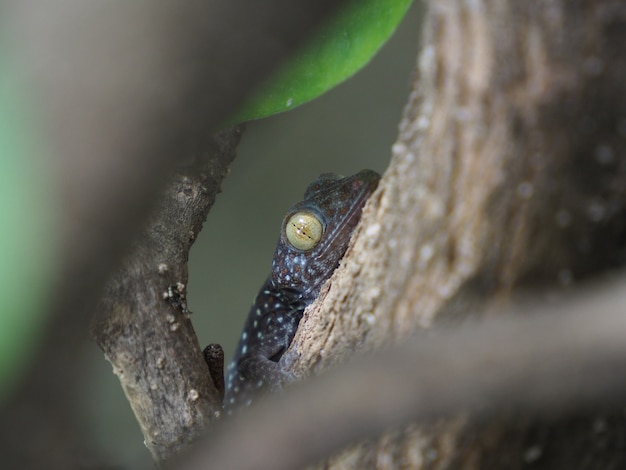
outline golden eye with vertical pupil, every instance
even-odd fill
[[[312,212],[297,212],[290,217],[285,227],[286,237],[293,247],[305,251],[310,250],[316,246],[321,239],[323,232],[323,227],[321,222]]]

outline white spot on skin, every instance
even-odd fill
[[[192,388],[189,392],[189,397],[190,401],[195,401],[199,398],[199,394],[197,390],[193,389]]]
[[[241,349],[241,354],[245,355],[246,354],[248,349],[247,346],[248,345],[244,345]]]
[[[253,328],[257,328],[258,326],[258,322],[256,319],[253,323]]]
[[[247,331],[244,331],[242,334],[241,339],[242,341],[246,341],[248,336]]]
[[[170,330],[173,332],[174,332],[178,330],[180,325],[178,324],[180,323],[174,323],[170,326]]]
[[[264,385],[264,381],[262,379],[260,380],[256,383],[256,387],[259,388],[260,388]]]
[[[156,362],[157,368],[161,369],[162,368],[164,367],[165,359],[163,357],[159,357]]]
[[[258,339],[262,339],[263,338],[263,334],[260,330],[258,333],[257,331],[257,337]]]

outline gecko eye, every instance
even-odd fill
[[[306,251],[310,250],[316,246],[321,239],[323,232],[323,227],[321,221],[312,212],[297,212],[289,218],[285,227],[285,233],[288,240],[294,248]]]

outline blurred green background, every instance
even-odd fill
[[[229,361],[252,301],[267,276],[283,215],[292,204],[300,200],[307,185],[322,172],[333,172],[348,175],[367,167],[383,173],[390,159],[390,148],[396,138],[398,123],[408,96],[408,88],[416,58],[419,37],[420,5],[418,1],[412,7],[398,30],[369,65],[355,76],[323,96],[292,111],[247,124],[236,159],[190,256],[189,306],[201,346],[214,342],[222,344]],[[102,450],[115,456],[115,463],[127,468],[152,465],[150,455],[143,445],[143,438],[116,378],[96,345],[85,338],[84,359],[91,376],[86,382],[84,412],[88,419],[85,431]]]

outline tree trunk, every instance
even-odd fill
[[[624,263],[626,190],[626,1],[516,1],[482,0],[467,2],[432,0],[427,5],[419,64],[389,168],[365,213],[360,233],[325,298],[307,313],[294,343],[294,371],[303,375],[326,368],[357,349],[371,349],[442,322],[462,322],[500,310],[521,294],[544,301]],[[476,423],[468,415],[425,426],[416,425],[361,444],[325,462],[323,468],[435,468],[439,469],[548,468],[553,469],[620,468],[626,465],[626,452],[620,443],[626,429],[621,409],[607,409],[599,405],[567,416],[540,418],[514,412]]]

